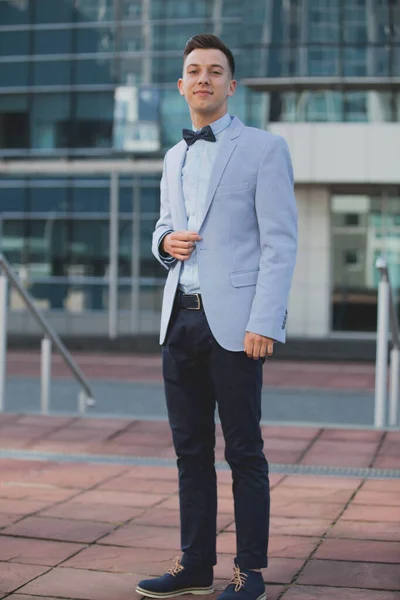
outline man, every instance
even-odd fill
[[[163,346],[163,371],[169,419],[178,460],[182,558],[162,577],[139,582],[137,592],[152,598],[167,598],[189,593],[202,595],[213,592],[213,567],[216,563],[216,535],[217,493],[214,460],[215,433],[214,412],[217,404],[225,441],[225,457],[232,470],[237,546],[233,580],[219,598],[223,600],[264,600],[266,596],[261,569],[267,566],[270,498],[267,461],[264,456],[260,426],[261,408],[262,367],[266,356],[272,356],[274,341],[285,341],[286,310],[296,252],[297,222],[290,157],[284,140],[265,131],[246,127],[236,118],[227,113],[228,98],[235,93],[234,60],[231,52],[216,36],[204,34],[192,37],[185,46],[183,72],[177,86],[189,105],[193,130],[183,130],[184,139],[166,153],[161,184],[161,213],[153,237],[153,253],[169,271],[163,298],[160,342]]]

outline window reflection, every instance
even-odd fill
[[[379,273],[375,266],[376,259],[383,254],[388,261],[391,282],[394,289],[400,288],[400,197],[382,195],[381,197],[364,196],[360,195],[350,196],[342,196],[332,197],[333,269],[332,325],[334,330],[361,331],[376,331],[377,307],[377,288],[379,280]]]

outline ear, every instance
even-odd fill
[[[236,80],[232,80],[230,83],[229,89],[228,96],[233,96],[236,90],[237,86],[237,82]]]
[[[184,96],[185,93],[184,88],[184,83],[182,78],[180,78],[177,83],[177,86],[181,96]]]

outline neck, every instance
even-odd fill
[[[201,114],[190,111],[191,117],[192,122],[195,129],[200,129],[218,120],[227,114],[227,109],[225,108],[217,113],[209,114]]]

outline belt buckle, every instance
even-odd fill
[[[188,307],[187,310],[199,310],[201,309],[201,305],[200,294],[197,293],[192,295],[195,296],[197,300],[197,306],[195,307]]]

